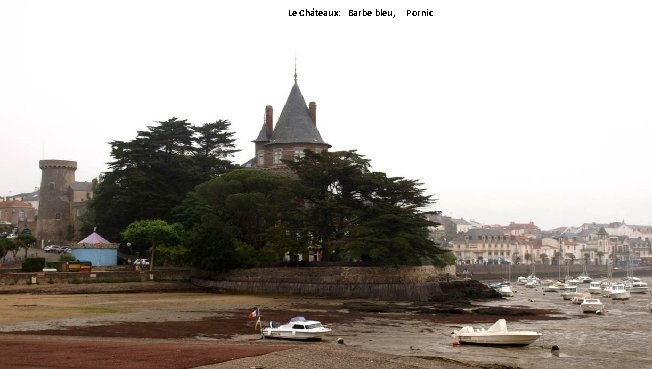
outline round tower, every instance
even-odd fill
[[[75,181],[75,172],[77,168],[77,162],[73,161],[59,160],[39,160],[39,166],[42,171],[42,178],[39,193],[39,202],[36,237],[40,240],[52,243],[56,241],[62,241],[66,239],[68,228],[72,223],[71,216],[71,204],[70,187]]]

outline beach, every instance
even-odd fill
[[[648,332],[652,331],[649,315],[642,308],[650,295],[635,296],[628,302],[605,301],[609,312],[603,316],[591,316],[579,313],[579,307],[550,293],[518,287],[515,298],[490,301],[477,301],[462,309],[436,305],[373,301],[271,296],[229,295],[201,291],[185,292],[143,292],[143,284],[137,284],[140,293],[111,292],[116,286],[107,286],[104,294],[77,292],[73,294],[21,293],[5,293],[0,296],[0,339],[14,361],[0,360],[0,367],[69,368],[105,367],[140,368],[372,368],[452,368],[461,367],[526,368],[542,369],[572,366],[577,368],[602,367],[652,367],[652,355],[647,352]],[[453,345],[452,330],[468,323],[487,327],[500,318],[507,318],[510,329],[540,330],[545,334],[542,339],[525,348],[502,348]],[[334,331],[321,342],[299,342],[262,339],[247,315],[255,305],[260,308],[263,324],[270,320],[284,321],[295,315],[303,315],[329,325]],[[549,349],[554,344],[561,346],[558,355],[553,355]],[[508,310],[482,311],[481,306]]]

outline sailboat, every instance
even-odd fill
[[[617,282],[613,282],[612,277],[613,259],[608,265],[608,280],[603,289],[602,297],[606,297],[611,298],[614,300],[626,300],[631,297],[630,292],[625,289],[625,284]]]
[[[640,280],[640,278],[633,276],[633,269],[631,263],[631,255],[629,256],[627,267],[627,276],[623,278],[625,287],[630,293],[648,293],[649,291],[648,284]]]
[[[576,278],[582,283],[590,283],[592,280],[592,278],[588,276],[586,265],[586,262],[583,267],[583,273]]]

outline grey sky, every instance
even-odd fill
[[[595,221],[625,220],[628,224],[652,224],[649,155],[652,126],[652,41],[652,4],[646,1],[551,1],[547,2],[427,1],[390,2],[362,1],[354,8],[347,1],[243,1],[236,5],[213,1],[0,1],[0,122],[2,128],[0,196],[30,191],[40,184],[39,158],[77,160],[77,180],[90,180],[104,170],[110,158],[108,140],[130,140],[147,125],[176,116],[196,124],[229,118],[238,139],[237,163],[253,157],[253,143],[261,126],[265,104],[274,105],[276,121],[293,82],[294,55],[298,60],[299,85],[306,101],[317,101],[317,123],[324,140],[338,149],[356,149],[372,160],[373,169],[421,181],[438,200],[436,208],[447,214],[488,223],[533,222],[545,228]],[[289,17],[287,11],[307,8],[342,10],[341,18]],[[395,19],[346,16],[350,9],[393,9]],[[405,17],[406,9],[434,9],[434,17]]]

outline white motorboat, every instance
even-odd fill
[[[630,298],[631,296],[630,292],[626,290],[625,285],[622,283],[613,283],[608,291],[607,289],[607,297],[609,297],[613,299],[614,300],[626,300]]]
[[[590,293],[586,292],[582,293],[581,292],[580,296],[573,297],[571,300],[572,303],[581,305],[584,301],[586,299],[590,299],[591,297]]]
[[[581,309],[583,313],[591,313],[602,314],[604,311],[604,304],[597,298],[585,298],[581,304],[580,305]]]
[[[592,278],[585,274],[578,276],[576,279],[580,281],[580,283],[590,283],[592,280]]]
[[[647,283],[642,281],[640,278],[631,276],[623,278],[626,289],[631,293],[647,293],[650,291]]]
[[[288,323],[280,325],[274,321],[270,321],[269,326],[263,329],[262,332],[263,336],[267,338],[278,338],[300,340],[320,340],[327,334],[331,332],[331,329],[323,326],[319,321],[307,320],[303,317],[293,317]]]
[[[471,326],[465,326],[453,333],[462,344],[494,345],[517,346],[526,346],[532,343],[542,336],[542,333],[534,331],[508,331],[505,319],[500,319],[488,329],[480,328],[475,328]]]
[[[602,289],[601,285],[599,281],[591,281],[589,285],[588,292],[591,294],[600,294],[602,293]]]
[[[560,291],[560,287],[557,285],[553,283],[554,284],[551,284],[543,286],[543,292],[558,292]]]
[[[517,279],[517,284],[521,285],[525,285],[527,283],[528,279],[527,277],[519,276]]]
[[[578,291],[578,289],[577,285],[565,285],[562,292],[561,293],[562,298],[565,300],[571,300],[575,297],[581,297],[581,295]]]
[[[500,282],[496,283],[492,283],[488,285],[489,287],[493,289],[497,292],[503,297],[513,297],[514,293],[509,282]]]

